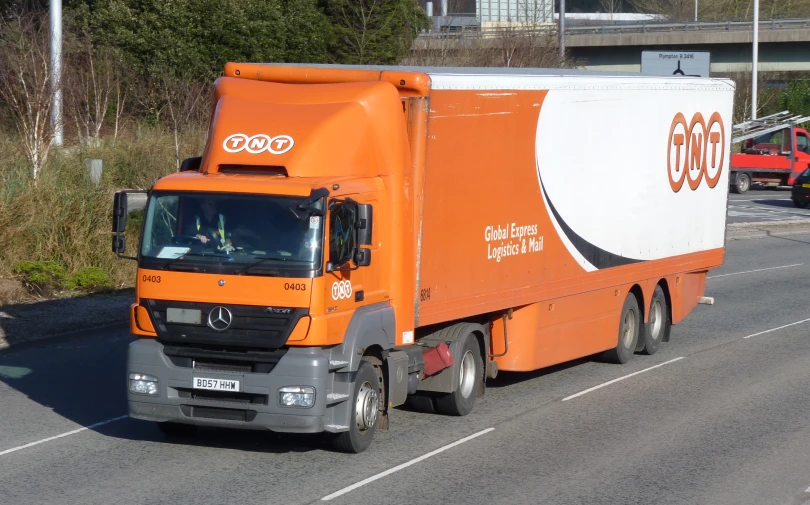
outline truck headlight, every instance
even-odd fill
[[[158,378],[148,375],[136,373],[129,373],[129,391],[135,394],[150,395],[155,396],[159,394],[158,385]]]
[[[279,389],[279,403],[281,406],[292,407],[299,407],[308,408],[314,406],[315,396],[315,390],[313,387],[305,386],[294,386],[292,387],[284,387]]]

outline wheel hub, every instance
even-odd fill
[[[364,382],[361,386],[357,396],[355,417],[357,426],[360,431],[364,431],[370,429],[375,425],[379,407],[379,396],[377,391],[372,388],[369,382]]]
[[[459,390],[463,398],[469,398],[473,391],[476,379],[475,366],[475,359],[472,351],[467,350],[463,357],[459,369]]]
[[[625,315],[624,319],[623,330],[623,341],[624,347],[629,348],[631,347],[634,334],[635,334],[635,314],[633,310],[628,310]]]
[[[658,300],[656,300],[653,305],[650,316],[652,328],[652,337],[655,341],[659,338],[660,334],[663,324],[663,310],[661,302]]]

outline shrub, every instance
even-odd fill
[[[69,282],[69,288],[88,291],[96,290],[108,287],[112,284],[109,275],[100,268],[91,266],[83,268],[77,272]]]
[[[14,272],[22,277],[22,281],[25,287],[35,294],[42,296],[50,296],[67,286],[68,276],[67,272],[63,266],[53,261],[20,261],[15,265]]]

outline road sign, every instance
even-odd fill
[[[641,73],[646,75],[709,77],[710,69],[710,52],[674,51],[643,51],[641,58]]]

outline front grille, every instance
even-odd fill
[[[213,361],[205,361],[197,360],[192,364],[195,371],[226,372],[252,372],[252,365],[245,363],[234,363],[221,360]]]
[[[273,312],[267,312],[268,306],[225,305],[206,303],[184,302],[160,300],[145,300],[141,303],[148,311],[155,327],[160,341],[171,344],[193,344],[261,349],[277,349],[284,346],[292,331],[300,319],[308,315],[308,308],[287,309],[275,307]],[[199,324],[167,322],[167,308],[200,310],[201,316]],[[223,331],[216,331],[207,325],[208,315],[214,309],[221,306],[228,309],[232,315],[230,325]],[[279,313],[279,311],[288,311],[288,313]]]
[[[192,368],[196,371],[211,371],[233,373],[270,373],[287,351],[287,347],[270,351],[254,350],[241,348],[218,346],[170,345],[164,345],[163,352],[175,367]]]
[[[189,405],[181,405],[180,407],[183,414],[189,417],[233,421],[250,422],[255,419],[257,412],[252,410],[232,409],[224,408],[204,407]]]

